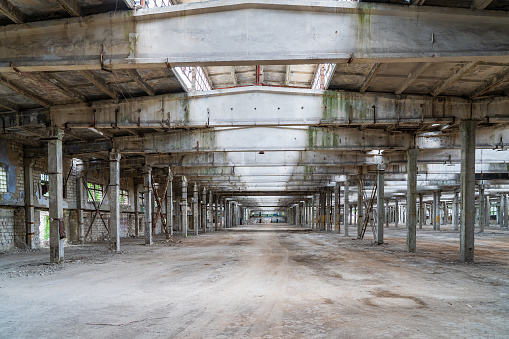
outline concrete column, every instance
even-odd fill
[[[207,230],[207,192],[206,187],[203,187],[202,193],[201,206],[201,222],[204,234]]]
[[[199,200],[198,185],[194,182],[193,187],[192,209],[194,234],[197,235],[199,234],[199,225],[198,198]]]
[[[152,234],[152,203],[151,205],[152,197],[152,189],[151,176],[152,168],[148,166],[143,166],[144,186],[144,204],[145,202],[144,211],[144,221],[145,245],[152,245],[153,241]]]
[[[359,171],[358,189],[357,206],[357,237],[361,237],[362,228],[364,220],[363,209],[363,191],[362,172],[362,168],[360,168]]]
[[[435,202],[434,200],[434,230],[440,230],[441,219],[440,216],[440,197],[441,193],[442,192],[438,191],[434,193]]]
[[[224,202],[223,210],[224,228],[229,228],[229,201],[225,199]]]
[[[219,208],[218,197],[216,193],[214,200],[214,207],[215,213],[214,211],[215,221],[214,227],[215,231],[218,231],[219,225]]]
[[[377,187],[378,185],[377,192],[377,244],[379,245],[383,244],[384,240],[384,216],[385,212],[384,205],[384,168],[379,168],[377,172]]]
[[[406,218],[406,231],[407,235],[406,250],[409,252],[416,252],[416,207],[417,203],[416,199],[417,187],[417,158],[419,150],[416,148],[412,148],[407,151],[407,170],[408,176],[407,185]]]
[[[483,231],[484,233],[485,223],[485,219],[486,221],[485,214],[485,205],[484,188],[481,186],[479,189],[479,226],[481,234]]]
[[[114,152],[113,151],[109,153],[110,180],[109,189],[109,196],[110,218],[110,230],[111,240],[110,246],[113,251],[120,251],[120,211],[119,196],[120,174],[120,160],[121,156],[120,153]]]
[[[509,227],[509,198],[507,194],[503,194],[502,196],[504,197],[504,227]]]
[[[499,203],[497,207],[497,222],[501,228],[502,226],[503,228],[503,221],[504,223],[503,216],[503,206],[504,200],[503,202],[503,197],[501,194]]]
[[[139,211],[139,186],[140,185],[136,184],[134,186],[134,201],[135,221],[135,235],[138,239],[139,235],[140,226]]]
[[[309,203],[310,205],[310,210],[309,214],[310,220],[310,227],[311,229],[315,229],[314,221],[315,217],[314,209],[315,203],[315,195],[313,194],[311,198]]]
[[[398,228],[399,218],[399,201],[397,197],[394,203],[394,227]]]
[[[182,184],[181,182],[182,190],[180,208],[180,213],[181,219],[180,224],[182,235],[183,237],[187,237],[188,231],[188,215],[187,210],[188,200],[187,196],[188,184],[187,179],[186,177],[182,177]]]
[[[300,202],[295,205],[295,226],[300,226]]]
[[[76,206],[77,210],[78,232],[78,243],[83,245],[85,236],[85,230],[83,218],[83,211],[85,199],[84,194],[84,189],[82,177],[83,172],[79,172],[79,174],[76,178]]]
[[[213,214],[214,216],[213,209],[213,195],[212,191],[209,191],[208,205],[208,209],[207,217],[208,215],[207,222],[207,226],[209,227],[209,231],[212,232],[213,228]],[[211,222],[208,222],[209,221]]]
[[[448,214],[448,206],[446,201],[444,201],[443,206],[443,220],[442,224],[445,225],[447,224],[449,215]]]
[[[63,192],[62,169],[62,146],[63,130],[51,127],[49,132],[48,149],[48,162],[49,184],[49,207],[50,229],[50,262],[55,263],[61,262],[64,258],[64,246],[65,230],[63,214]]]
[[[349,220],[351,213],[351,207],[349,201],[349,182],[350,181],[346,180],[344,186],[344,234],[345,236],[349,236],[349,228],[348,230],[349,224]]]
[[[425,210],[423,200],[423,195],[421,192],[419,195],[419,229],[422,229],[423,225],[423,224],[425,221]]]
[[[173,235],[174,228],[173,219],[173,198],[174,200],[173,193],[173,176],[170,176],[170,178],[167,189],[166,194],[166,228],[167,226],[166,237],[168,238]],[[170,173],[171,175],[171,171],[169,168]]]
[[[474,259],[474,236],[475,198],[475,146],[477,121],[469,120],[465,120],[460,122],[461,140],[462,147],[461,152],[461,213],[460,236],[460,261],[465,262],[472,262]]]
[[[490,223],[491,207],[490,199],[489,196],[485,195],[485,226],[488,227],[489,227]]]
[[[25,223],[26,239],[26,243],[29,249],[36,249],[35,242],[35,210],[34,203],[35,205],[34,192],[34,183],[33,172],[34,158],[24,158],[24,189],[25,197],[24,195],[25,209]]]
[[[335,233],[339,234],[340,232],[340,188],[339,183],[336,183],[336,185],[334,188],[334,227]]]
[[[458,190],[455,190],[454,192],[453,205],[453,229],[454,231],[458,231],[459,225],[459,194]]]

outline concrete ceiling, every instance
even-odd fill
[[[12,58],[12,67],[0,72],[0,114],[5,120],[13,116],[19,121],[13,125],[6,124],[1,137],[19,141],[31,147],[43,147],[50,109],[72,107],[96,107],[98,113],[107,105],[124,103],[135,106],[146,98],[180,98],[185,90],[169,64],[145,64],[111,67],[108,58],[111,52],[103,47],[104,53],[97,53],[97,64],[101,54],[105,59],[101,67],[73,66],[43,70],[15,67],[24,60]],[[377,162],[369,152],[375,148],[335,150],[342,159],[331,158],[331,150],[278,149],[280,135],[295,136],[296,143],[304,142],[297,133],[284,127],[292,124],[278,122],[279,126],[270,133],[254,132],[251,150],[230,152],[218,149],[207,150],[205,143],[193,144],[197,154],[175,149],[161,162],[153,161],[156,166],[172,165],[176,173],[187,174],[189,178],[225,194],[236,195],[249,191],[251,196],[264,195],[278,195],[271,205],[287,206],[321,187],[355,176],[359,164],[366,164],[366,173],[376,168]],[[352,95],[375,95],[395,101],[409,97],[421,102],[436,101],[431,107],[453,107],[455,101],[485,102],[492,106],[499,100],[506,100],[509,93],[509,58],[507,54],[495,60],[491,56],[471,58],[423,58],[417,55],[403,59],[349,58],[337,62],[328,90],[344,91]],[[250,60],[233,64],[202,65],[214,93],[224,98],[224,111],[234,111],[233,119],[228,120],[231,126],[243,126],[247,109],[261,109],[257,88],[239,110],[234,104],[232,87],[257,85],[257,68],[259,73],[258,85],[309,89],[317,70],[318,63],[295,63],[289,58],[285,61]],[[79,156],[85,160],[107,159],[107,152],[118,138],[144,139],[177,133],[211,133],[211,119],[200,125],[164,126],[166,116],[158,118],[161,126],[150,124],[124,128],[111,128],[118,118],[110,118],[110,126],[66,127],[64,144],[84,151]],[[119,15],[133,7],[134,1],[44,1],[10,0],[1,2],[0,25],[45,20],[50,24],[56,19],[80,15],[89,15],[116,10]],[[368,134],[381,132],[404,138],[410,135],[453,135],[458,133],[458,121],[445,114],[442,121],[348,123],[348,126],[339,126],[338,122],[302,120],[303,128],[330,128],[336,134],[339,127]],[[420,176],[423,191],[444,188],[450,191],[459,180],[458,168],[450,165],[459,159],[452,149],[440,155],[434,150],[441,167],[434,170],[452,172],[442,181]],[[472,4],[486,7],[483,13],[509,9],[505,1],[441,1],[427,0],[418,2],[425,9],[433,6],[450,7],[452,16],[455,8],[471,8]],[[496,113],[480,121],[480,130],[504,131],[508,128],[506,101]],[[124,175],[139,174],[139,167],[148,160],[142,152],[126,153],[122,157]],[[387,149],[385,155],[389,166],[389,172],[395,175],[404,173],[404,153],[398,149]],[[388,176],[386,194],[398,195],[405,191],[405,186]],[[494,165],[509,163],[509,151],[494,151]],[[420,173],[427,173],[427,164],[433,161],[433,156],[425,156],[420,162]],[[410,1],[368,1],[391,3],[396,10]],[[266,142],[273,144],[275,153],[257,146]],[[507,14],[497,14],[497,20],[507,26]],[[239,201],[263,204],[260,199],[237,198]],[[213,117],[217,110],[209,112],[210,104],[205,104],[202,111]],[[492,181],[495,191],[508,181]],[[337,168],[336,172],[317,173],[330,167]],[[287,116],[298,117],[299,106]],[[281,169],[277,176],[272,175],[272,166]],[[492,167],[484,170],[499,173],[501,168]],[[194,172],[198,163],[204,169],[203,173]],[[304,98],[315,94],[296,92]],[[268,46],[278,45],[278,41],[267,41]],[[326,94],[321,109],[327,110]],[[224,170],[233,168],[235,172],[225,175]],[[297,96],[293,103],[299,105],[302,99]],[[442,37],[429,34],[430,41]],[[19,122],[20,118],[29,119],[29,123]],[[143,9],[139,11],[157,11],[161,9]],[[167,114],[176,114],[172,109]]]

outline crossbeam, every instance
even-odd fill
[[[384,4],[328,1],[312,2],[305,0],[225,0],[221,1],[194,3],[142,10],[100,14],[91,16],[8,26],[1,29],[2,43],[0,47],[0,72],[9,71],[11,61],[19,70],[42,71],[100,69],[99,56],[103,54],[108,67],[114,69],[176,66],[239,65],[337,63],[350,61],[371,63],[417,61],[505,61],[509,53],[509,18],[503,13],[450,8],[392,6]],[[22,39],[24,44],[14,43]]]
[[[244,88],[236,88],[203,92],[165,95],[124,100],[119,102],[111,100],[85,104],[55,106],[51,108],[52,121],[58,125],[73,129],[88,128],[133,130],[139,128],[155,128],[162,129],[207,127],[284,126],[314,126],[318,125],[349,126],[366,126],[404,124],[418,126],[422,123],[450,123],[454,121],[471,118],[471,113],[477,119],[486,121],[496,119],[500,122],[509,122],[509,98],[488,98],[473,102],[467,99],[454,97],[444,98],[433,98],[429,96],[411,95],[402,96],[390,94],[325,91],[321,90],[273,88],[255,86]]]

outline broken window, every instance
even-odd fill
[[[101,202],[103,197],[103,192],[102,185],[93,183],[87,182],[88,194],[88,201],[90,202],[94,201],[97,202]]]
[[[127,205],[129,204],[129,200],[128,191],[126,190],[120,189],[119,192],[119,201],[120,205],[128,206]]]
[[[47,197],[49,196],[49,175],[42,173],[40,175],[41,187],[42,196]]]
[[[4,193],[7,192],[7,173],[4,167],[0,166],[0,193]]]

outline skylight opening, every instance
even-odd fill
[[[325,64],[319,64],[316,71],[312,86],[311,88],[314,89],[327,89],[331,80],[333,74],[336,66],[337,65],[332,63],[329,63]]]
[[[188,66],[184,67],[174,67],[173,69],[175,73],[184,87],[186,91],[208,91],[212,89],[210,84],[206,76],[202,67],[198,66]]]

